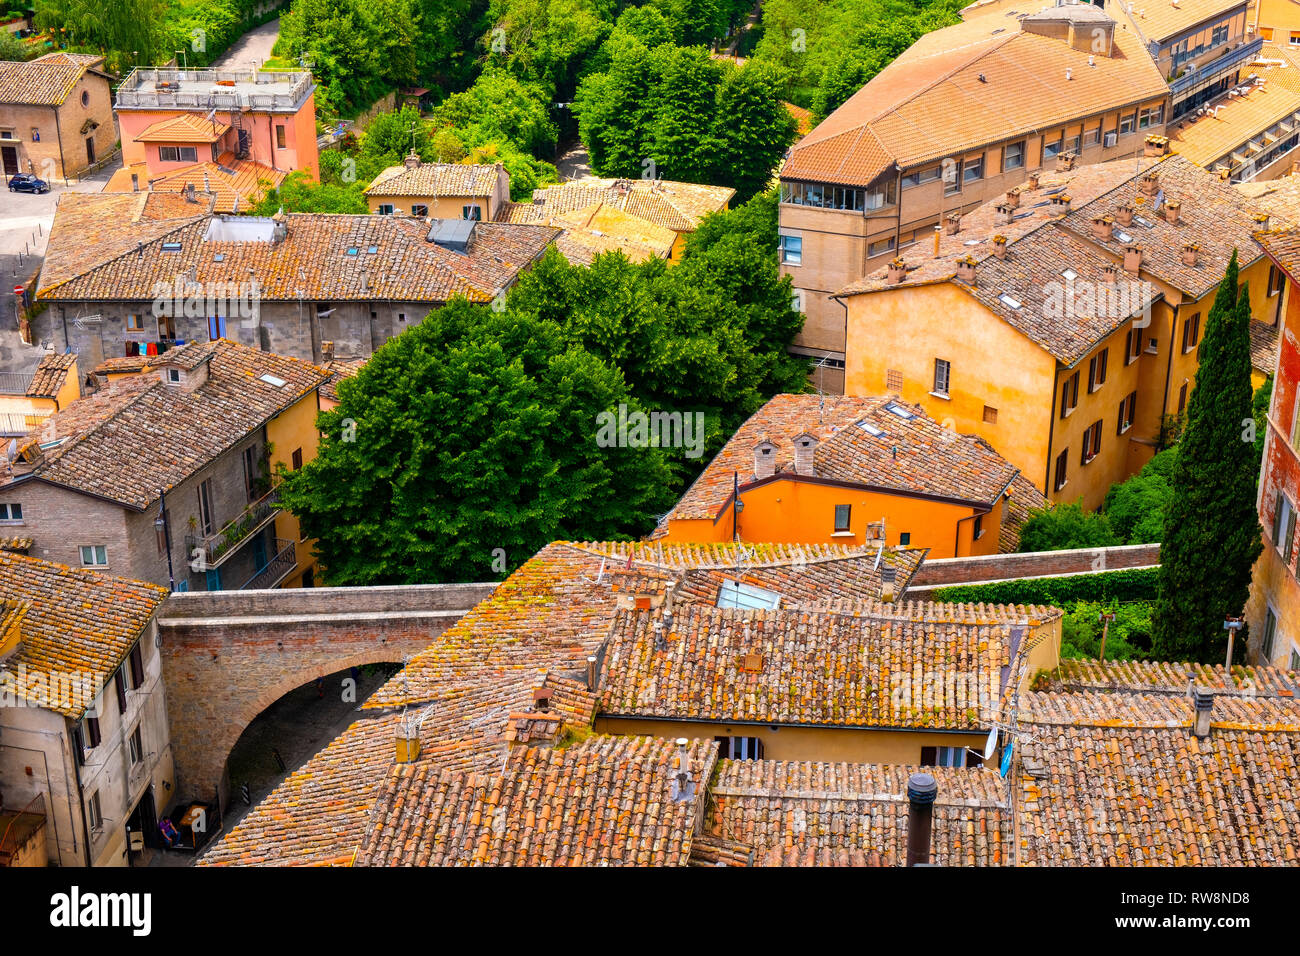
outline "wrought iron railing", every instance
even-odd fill
[[[204,536],[191,536],[187,541],[187,553],[193,557],[195,549],[200,549],[206,565],[205,570],[217,569],[280,512],[278,487],[273,489],[249,505],[233,519],[214,533]]]
[[[266,565],[241,586],[239,590],[257,590],[274,588],[297,567],[295,543],[276,539],[277,552]]]
[[[25,395],[35,375],[35,370],[24,372],[6,372],[0,373],[0,394],[15,395]]]
[[[1223,72],[1257,56],[1261,52],[1264,40],[1261,36],[1213,60],[1188,70],[1181,75],[1169,81],[1171,96],[1176,99],[1183,93],[1203,82],[1219,77]]]

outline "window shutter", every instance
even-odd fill
[[[1287,520],[1285,529],[1284,562],[1289,564],[1292,557],[1293,545],[1296,523],[1296,514],[1294,510],[1288,506],[1287,513]]]
[[[85,759],[85,745],[80,725],[78,724],[72,727],[71,731],[73,755],[78,766],[84,765]]]
[[[937,748],[933,746],[923,746],[921,749],[921,758],[920,762],[921,766],[932,766],[936,765],[937,757]]]
[[[138,689],[144,684],[144,672],[141,645],[138,640],[132,647],[129,659],[132,682],[132,689]]]
[[[114,681],[119,707],[119,714],[125,714],[127,709],[126,684],[126,680],[122,668],[119,667],[114,674]]]
[[[1272,539],[1275,546],[1281,543],[1280,535],[1283,517],[1283,508],[1284,498],[1280,492],[1276,494],[1274,516],[1272,527]]]
[[[97,717],[86,716],[85,723],[88,747],[92,749],[100,744],[101,738],[99,722]]]

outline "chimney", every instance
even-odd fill
[[[1139,274],[1141,267],[1143,255],[1141,246],[1136,244],[1132,244],[1124,246],[1123,267],[1125,271],[1135,274]]]
[[[1073,151],[1064,151],[1056,154],[1056,170],[1059,172],[1072,171],[1075,167],[1077,156]]]
[[[776,445],[764,438],[754,446],[754,476],[758,479],[769,478],[775,474],[776,462],[775,457]]]
[[[135,192],[139,191],[139,177],[137,173],[132,173],[131,175],[132,191]]]
[[[1161,157],[1167,154],[1169,150],[1169,140],[1165,137],[1153,134],[1146,137],[1144,143],[1144,157]]]
[[[949,213],[945,219],[945,231],[947,235],[955,235],[960,231],[961,213]]]
[[[541,713],[545,713],[549,711],[550,707],[550,701],[553,695],[553,689],[548,687],[542,687],[534,688],[533,694],[534,706],[534,711]]]
[[[1053,213],[1063,215],[1069,213],[1071,209],[1072,197],[1065,193],[1059,193],[1051,197],[1051,207]]]
[[[674,765],[672,779],[670,787],[670,798],[673,803],[682,803],[690,800],[695,796],[696,786],[691,773],[689,752],[688,748],[689,740],[685,738],[676,738],[677,751],[673,761]]]
[[[404,165],[407,170],[413,170],[417,168],[422,164],[419,156],[413,149],[408,153],[404,160]]]
[[[794,437],[794,470],[798,475],[815,476],[814,455],[818,443],[818,439],[809,432],[804,432]]]
[[[1181,258],[1184,265],[1188,267],[1196,267],[1198,260],[1199,244],[1193,242],[1182,245]]]
[[[998,203],[996,207],[998,222],[1002,224],[1008,224],[1013,221],[1016,207],[1008,202]]]
[[[1164,207],[1165,221],[1171,225],[1177,225],[1180,219],[1181,205],[1181,201],[1170,199],[1165,202]]]
[[[335,359],[335,343],[331,340],[323,340],[321,343],[322,363],[327,364],[332,363]]]
[[[994,256],[1000,260],[1005,260],[1008,241],[1006,236],[1000,234],[994,236],[992,240]]]
[[[184,190],[184,195],[185,201],[192,203],[196,203],[195,192],[195,188],[193,183],[186,183]]]
[[[1126,202],[1121,204],[1115,211],[1115,220],[1121,227],[1127,227],[1132,224],[1135,213],[1135,207],[1131,204]]]
[[[1112,239],[1113,229],[1113,220],[1108,216],[1097,216],[1092,219],[1092,234],[1095,239],[1106,241]]]
[[[942,233],[942,229],[940,225],[936,224],[934,228],[934,249],[933,254],[934,258],[938,258],[940,254],[940,249]]]
[[[1101,274],[1101,280],[1104,284],[1111,285],[1116,283],[1118,278],[1118,267],[1113,263],[1108,263],[1102,267]]]
[[[933,805],[937,795],[937,784],[932,774],[920,772],[911,775],[908,780],[907,793],[909,804],[907,828],[906,866],[930,865]]]
[[[881,594],[881,601],[885,603],[892,603],[896,597],[896,590],[897,572],[896,568],[885,566],[881,566],[881,581],[882,585]]]
[[[1039,189],[1040,175],[1038,171],[1028,174],[1026,181],[1026,185],[1030,190]]]
[[[594,656],[588,656],[586,660],[587,666],[587,690],[593,692],[596,690],[597,672],[597,658]]]
[[[976,261],[970,254],[957,259],[957,268],[956,277],[961,281],[974,285],[976,276]]]
[[[1193,692],[1193,699],[1195,711],[1194,734],[1198,739],[1206,739],[1210,734],[1210,727],[1214,698],[1214,694],[1207,690],[1197,687]]]
[[[887,281],[891,284],[900,284],[906,277],[907,271],[905,262],[900,258],[896,258],[889,263],[888,268]]]
[[[1006,204],[1013,209],[1019,208],[1020,204],[1020,193],[1018,189],[1007,190],[1005,197]]]
[[[421,750],[418,729],[414,718],[404,714],[397,723],[395,757],[396,763],[412,763],[418,758]]]
[[[1253,218],[1257,226],[1257,231],[1263,231],[1268,230],[1270,221],[1270,214],[1263,212],[1255,213]]]
[[[1140,191],[1145,195],[1154,197],[1159,191],[1159,176],[1157,172],[1153,171],[1143,175],[1140,184]]]

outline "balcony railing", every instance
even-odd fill
[[[236,71],[232,70],[144,68],[133,70],[118,87],[116,101],[117,108],[203,109],[289,111],[296,109],[312,87],[313,80],[309,72]]]
[[[1201,83],[1220,79],[1224,72],[1258,56],[1263,46],[1263,38],[1259,37],[1217,58],[1194,69],[1190,69],[1181,75],[1169,81],[1171,97],[1176,101]]]
[[[8,372],[0,373],[0,394],[25,396],[34,377],[35,370],[25,372]]]
[[[41,425],[53,412],[48,410],[17,413],[0,412],[0,435],[7,437],[17,437],[26,435]]]
[[[297,568],[295,543],[276,538],[277,552],[266,565],[241,586],[239,590],[257,590],[274,588]]]
[[[187,553],[192,557],[196,549],[201,549],[206,565],[205,570],[212,570],[219,567],[280,513],[278,487],[273,489],[252,503],[227,524],[212,534],[203,537],[191,536],[187,541]]]

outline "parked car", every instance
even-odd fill
[[[39,194],[48,192],[51,187],[48,183],[31,174],[18,173],[10,178],[8,185],[9,191],[20,192],[18,191]]]

